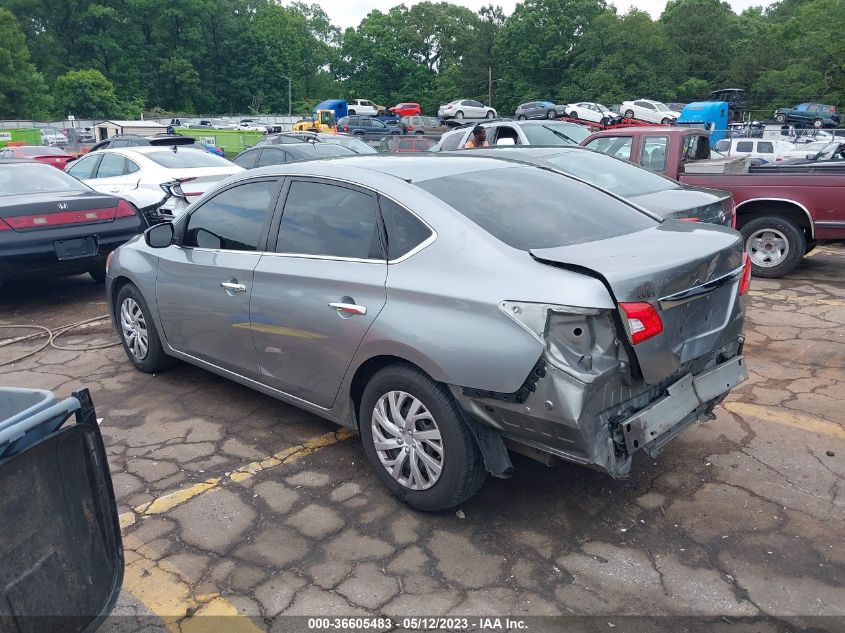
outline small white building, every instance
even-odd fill
[[[108,120],[95,124],[95,137],[98,142],[117,135],[124,135],[129,134],[143,136],[151,136],[157,134],[166,132],[167,127],[160,123],[153,121],[137,120],[139,121],[114,120]]]

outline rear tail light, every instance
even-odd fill
[[[349,130],[349,126],[348,125],[344,125],[343,131],[346,132],[350,131]]]
[[[136,215],[135,209],[132,204],[125,200],[121,199],[119,201],[116,209],[115,218],[132,217]]]
[[[10,226],[1,219],[0,220],[0,231],[3,231],[12,230]]]
[[[680,221],[689,222],[700,222],[700,219],[695,217],[682,217],[684,218],[679,218]]]
[[[750,288],[752,267],[750,258],[746,250],[743,254],[743,269],[738,291],[739,296],[745,295]]]
[[[631,343],[635,345],[658,335],[663,332],[663,326],[659,315],[656,310],[651,304],[644,302],[636,302],[632,303],[620,303],[619,305],[627,319],[631,339]]]

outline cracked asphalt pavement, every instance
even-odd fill
[[[751,376],[717,411],[717,419],[686,430],[656,461],[639,455],[629,479],[617,482],[600,473],[564,463],[551,468],[514,455],[516,471],[510,480],[489,479],[479,494],[455,512],[424,514],[410,510],[386,494],[365,462],[357,435],[295,408],[186,364],[152,377],[133,370],[120,346],[94,351],[45,350],[14,365],[0,366],[0,385],[51,389],[64,397],[77,388],[89,387],[100,416],[121,516],[126,557],[123,595],[104,631],[200,631],[201,615],[228,616],[226,631],[283,630],[288,615],[601,615],[602,631],[625,615],[667,616],[667,630],[678,630],[679,616],[717,616],[722,626],[744,616],[774,616],[742,631],[786,631],[804,616],[840,616],[827,622],[831,630],[845,621],[845,243],[818,247],[791,276],[778,280],[753,279],[745,351]],[[103,291],[86,276],[5,286],[0,297],[0,324],[36,324],[55,327],[106,313]],[[116,338],[106,321],[64,335],[65,346],[97,344]],[[0,348],[0,362],[33,348],[33,341]]]

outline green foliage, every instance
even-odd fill
[[[425,1],[370,13],[357,27],[340,32],[320,6],[300,1],[284,4],[274,0],[0,0],[0,109],[3,116],[45,116],[52,107],[47,85],[55,96],[51,114],[137,118],[144,107],[170,113],[286,112],[290,96],[294,112],[303,113],[325,98],[368,98],[385,105],[417,100],[428,113],[454,98],[472,98],[491,103],[506,115],[522,100],[595,100],[608,104],[641,97],[673,101],[696,100],[717,87],[740,87],[749,91],[749,109],[757,116],[770,116],[773,108],[810,100],[845,106],[845,0],[782,0],[766,8],[751,8],[738,15],[722,0],[670,0],[658,21],[636,9],[620,15],[607,0],[523,0],[509,17],[492,5],[475,12],[453,3]]]
[[[30,54],[23,34],[16,18],[10,11],[0,8],[0,118],[20,118],[37,117],[45,114],[50,104],[46,85],[42,76],[30,61]]]

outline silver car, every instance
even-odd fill
[[[627,475],[637,451],[654,456],[686,427],[705,417],[747,373],[742,353],[746,291],[750,274],[739,234],[727,228],[664,220],[590,185],[548,169],[469,153],[458,156],[361,157],[274,166],[241,173],[200,198],[177,222],[154,226],[116,251],[107,265],[107,297],[128,358],[140,371],[157,372],[179,358],[360,431],[364,454],[391,493],[416,509],[439,510],[455,506],[476,492],[488,473],[505,478],[513,470],[509,450],[545,460],[562,459],[602,469],[616,478]]]

